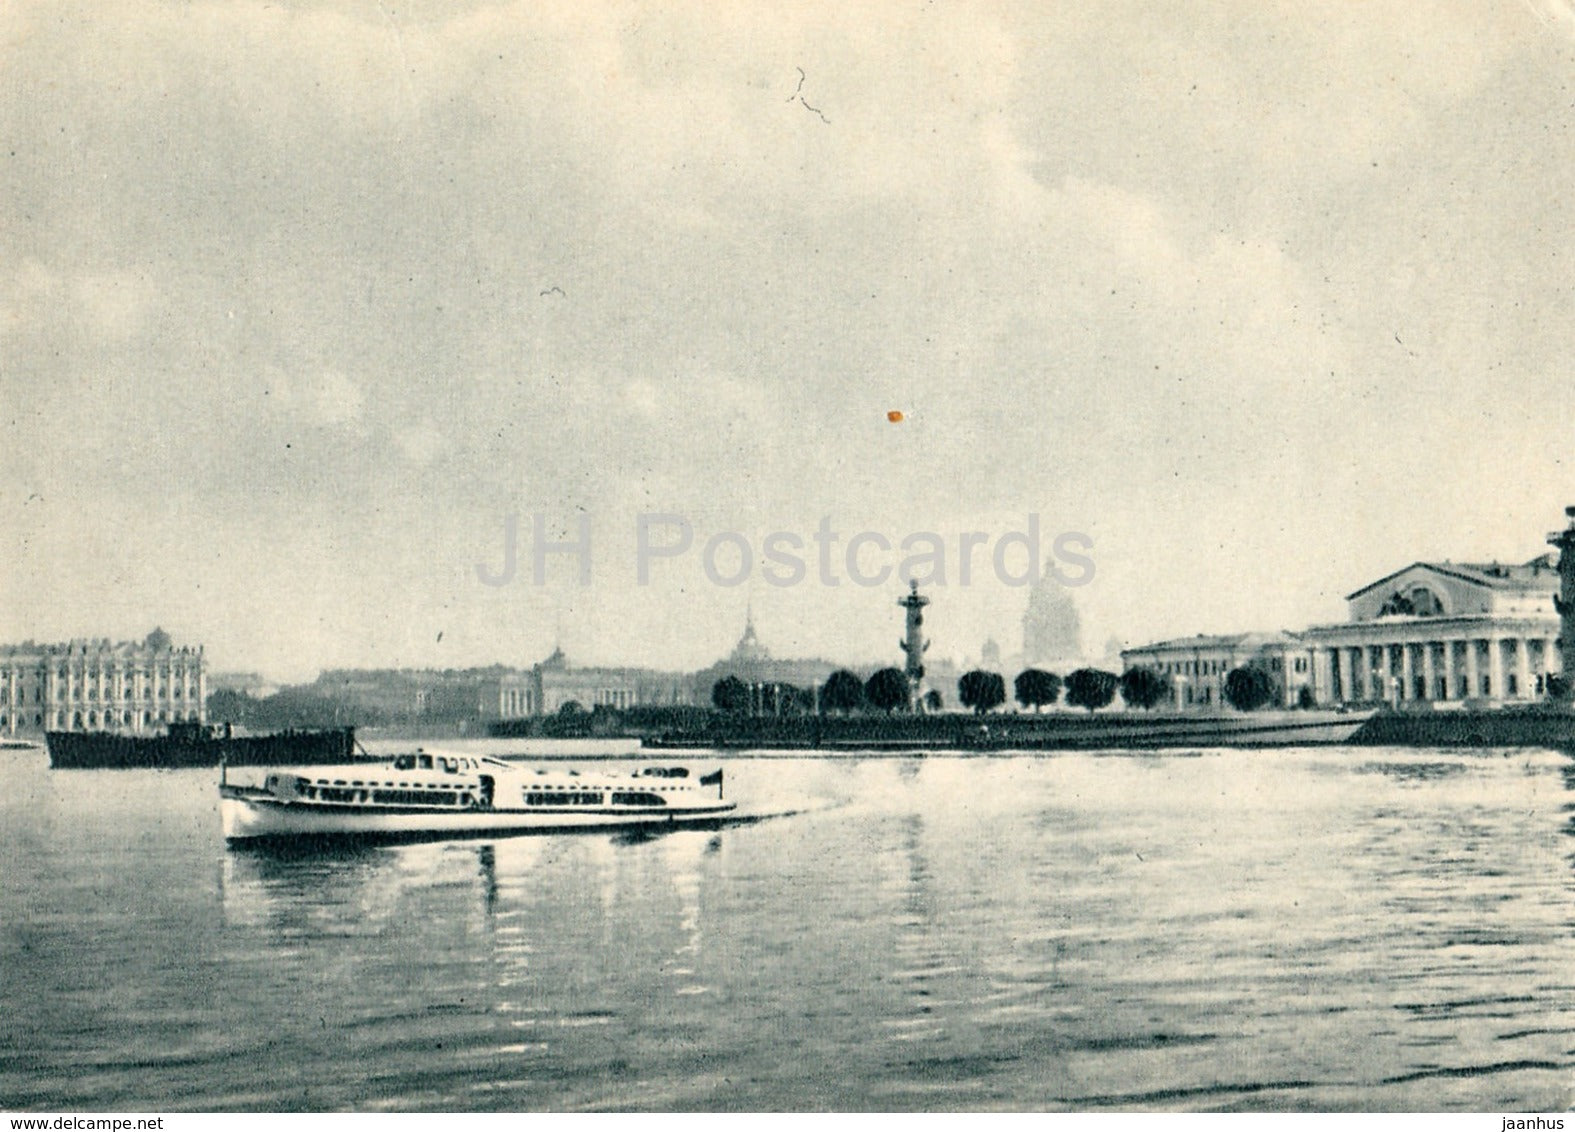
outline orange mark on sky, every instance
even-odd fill
[[[901,423],[904,419],[904,415],[902,411],[898,410],[890,410],[887,414],[888,421],[892,423]]]

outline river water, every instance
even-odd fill
[[[752,825],[642,839],[606,835],[538,836],[293,853],[227,850],[219,836],[214,772],[49,772],[41,752],[0,753],[0,1106],[30,1110],[977,1110],[1551,1110],[1575,1103],[1575,759],[1561,752],[1323,749],[963,758],[728,758],[728,793],[746,807],[800,811]]]

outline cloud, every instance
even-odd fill
[[[1292,552],[1293,535],[1355,555],[1404,526],[1353,534],[1348,516],[1396,492],[1394,471],[1473,444],[1458,405],[1557,402],[1556,376],[1570,369],[1562,272],[1572,248],[1563,63],[1534,12],[1557,24],[1568,8],[1399,3],[1313,6],[1222,0],[1173,9],[1144,4],[707,5],[474,3],[414,6],[318,2],[156,3],[8,4],[0,220],[6,471],[64,501],[46,544],[64,554],[106,515],[174,508],[171,531],[250,515],[260,544],[290,547],[302,522],[334,528],[338,544],[313,547],[313,569],[367,555],[397,529],[421,569],[508,510],[703,508],[718,523],[810,527],[827,511],[900,530],[1038,508],[1159,539],[1184,590],[1238,537],[1266,556]],[[1547,476],[1547,456],[1533,470],[1430,478],[1411,533]],[[1499,414],[1493,438],[1530,433],[1520,452],[1553,452],[1553,424]],[[368,608],[405,585],[386,562],[376,585],[329,587]],[[1219,535],[1207,556],[1184,546],[1201,529]]]
[[[0,272],[0,334],[16,337],[70,336],[95,345],[121,343],[141,333],[160,298],[157,288],[145,274],[130,270],[98,270],[90,268],[52,268],[30,256]]]
[[[360,434],[365,432],[361,426],[367,410],[367,398],[361,384],[341,372],[329,369],[308,376],[296,375],[273,369],[267,377],[266,392],[271,404],[291,420],[316,428]]]
[[[448,442],[443,433],[428,422],[421,422],[410,426],[396,427],[393,434],[393,440],[396,447],[409,462],[418,468],[427,468],[448,448]]]

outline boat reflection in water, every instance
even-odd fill
[[[717,872],[726,854],[726,832],[681,829],[663,834],[646,832],[590,836],[552,836],[389,845],[351,842],[308,850],[286,844],[269,844],[225,854],[219,874],[225,925],[256,948],[256,962],[313,985],[312,999],[339,1012],[325,1023],[359,1031],[386,1022],[390,1033],[423,1028],[411,1014],[461,1012],[478,1027],[531,1033],[566,1027],[604,1025],[613,1014],[602,999],[624,985],[631,967],[651,972],[666,994],[688,997],[709,993],[696,976],[703,939],[702,912],[708,876]],[[381,988],[377,996],[361,993],[366,984]]]
[[[55,777],[40,759],[0,812],[11,849],[14,937],[4,969],[33,1008],[18,1015],[21,1055],[0,1066],[0,1091],[42,1108],[174,1106],[223,1110],[670,1110],[1201,1109],[1542,1111],[1569,1105],[1575,764],[1554,750],[1304,749],[1263,756],[1233,750],[994,759],[760,759],[726,763],[741,811],[802,796],[806,812],[780,822],[647,836],[608,832],[392,844],[222,849],[216,842],[212,776],[195,773]]]

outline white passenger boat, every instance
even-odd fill
[[[679,826],[712,823],[730,816],[736,805],[724,800],[722,769],[694,777],[686,767],[648,766],[598,769],[524,766],[493,758],[422,751],[383,761],[324,766],[270,767],[259,784],[233,782],[221,766],[220,805],[224,836],[232,841],[328,837],[438,837],[520,832]]]

